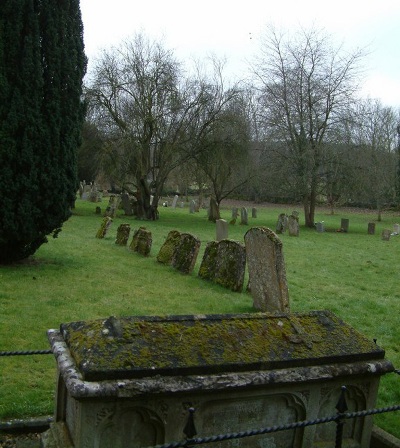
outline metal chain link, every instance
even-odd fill
[[[41,355],[50,354],[54,353],[50,350],[27,350],[25,351],[0,351],[0,356],[12,356],[31,355]]]

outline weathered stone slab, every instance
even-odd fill
[[[223,219],[220,219],[216,221],[216,240],[219,241],[223,240],[228,238],[228,225],[227,221]]]
[[[298,216],[297,216],[292,213],[293,214],[288,217],[288,226],[289,236],[294,236],[298,237],[299,235],[299,220]]]
[[[107,319],[61,324],[61,333],[84,380],[93,381],[113,379],[140,378],[157,374],[176,375],[258,370],[318,365],[322,363],[349,362],[384,358],[384,351],[371,340],[366,338],[328,311],[316,311],[304,314],[262,314],[192,316],[146,317],[111,317]]]
[[[108,217],[104,217],[101,225],[96,235],[96,238],[103,239],[105,236],[112,223],[113,222],[111,218],[107,216]]]
[[[239,293],[243,288],[246,260],[246,254],[244,245],[235,241],[226,239],[218,242],[209,242],[206,247],[200,267],[198,275],[204,279],[210,280],[226,288]]]
[[[278,219],[276,227],[276,232],[277,234],[281,234],[285,233],[288,227],[288,217],[285,213],[281,213],[278,217]]]
[[[189,408],[195,408],[194,422],[199,438],[324,417],[334,414],[342,385],[346,383],[349,412],[375,407],[380,375],[393,371],[393,365],[384,358],[384,351],[328,311],[321,311],[302,314],[273,314],[263,313],[238,315],[139,317],[111,318],[92,321],[63,324],[59,331],[49,329],[48,336],[57,361],[58,379],[54,423],[42,438],[43,448],[144,447],[180,441],[188,420]],[[219,448],[285,447],[289,448],[331,447],[335,439],[335,424],[329,423],[320,425],[220,442],[212,444]],[[372,419],[345,420],[345,446],[368,447],[372,428]]]
[[[171,262],[171,266],[183,273],[188,274],[192,272],[196,262],[200,247],[201,241],[196,237],[188,233],[180,233],[180,240],[173,254]]]
[[[248,225],[248,211],[246,207],[242,207],[241,210],[241,220],[240,224],[243,225]]]
[[[129,238],[130,230],[130,224],[120,224],[120,225],[117,230],[117,234],[115,244],[122,246],[126,246],[127,243]]]
[[[180,232],[176,230],[170,231],[157,256],[157,261],[161,263],[169,265],[171,264],[173,255],[180,242]]]
[[[120,201],[120,197],[116,195],[110,195],[109,200],[109,202],[106,208],[104,215],[106,217],[114,218],[116,215],[117,211]]]
[[[218,250],[219,242],[215,241],[211,241],[207,243],[199,270],[198,275],[199,277],[204,279],[213,281],[215,277],[216,267],[218,254]]]
[[[370,222],[369,224],[368,222],[368,230],[367,230],[369,235],[374,235],[375,233],[375,224],[374,222]]]
[[[347,233],[349,229],[349,219],[345,218],[342,218],[341,221],[341,225],[340,227],[342,232]]]
[[[289,296],[286,277],[286,272],[282,247],[282,243],[273,231],[265,227],[255,227],[246,232],[244,237],[245,241],[247,262],[248,266],[250,291],[253,298],[253,303],[255,308],[262,311],[277,312],[285,312],[289,311]]]
[[[147,257],[150,253],[152,245],[152,233],[143,226],[135,231],[130,244],[129,249],[140,254]]]

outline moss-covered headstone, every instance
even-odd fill
[[[112,223],[112,219],[111,218],[107,216],[108,217],[104,217],[101,226],[96,235],[96,238],[103,239],[105,236]]]
[[[129,238],[130,230],[130,224],[122,224],[118,227],[117,232],[117,234],[115,244],[122,246],[126,246],[127,243]]]
[[[226,288],[239,293],[243,288],[246,260],[246,254],[244,245],[232,240],[226,239],[218,242],[214,241],[207,244],[199,271],[198,276],[204,279],[210,280]]]
[[[176,230],[169,231],[169,233],[157,256],[157,261],[163,264],[169,265],[171,264],[174,253],[180,242],[180,232]]]
[[[147,257],[150,253],[152,245],[152,236],[151,232],[144,227],[141,227],[135,231],[132,240],[130,244],[129,249],[140,254]]]
[[[173,267],[183,273],[188,274],[192,272],[197,259],[201,243],[199,239],[193,235],[185,233],[180,234],[180,239],[179,243],[175,249],[172,257],[171,264]]]

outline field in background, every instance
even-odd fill
[[[254,312],[250,295],[246,293],[234,293],[198,278],[197,273],[206,243],[215,239],[215,225],[207,221],[206,210],[190,215],[188,208],[160,208],[160,220],[155,222],[140,222],[120,212],[104,240],[95,239],[102,218],[94,213],[96,205],[105,208],[106,202],[95,204],[78,200],[72,217],[65,225],[58,238],[41,247],[32,259],[14,266],[0,266],[0,351],[49,349],[45,330],[58,327],[63,322],[106,317],[113,315],[205,314]],[[299,238],[281,235],[284,251],[292,312],[329,309],[370,339],[376,339],[396,368],[400,368],[399,342],[400,338],[399,316],[400,312],[399,264],[400,236],[393,236],[390,241],[382,241],[380,234],[383,228],[392,229],[394,223],[400,222],[400,215],[395,212],[384,213],[382,222],[376,222],[376,235],[367,235],[367,225],[376,219],[375,213],[342,209],[331,215],[329,211],[321,209],[317,212],[316,221],[323,221],[327,231],[323,233],[301,227]],[[51,355],[0,358],[0,420],[53,413],[55,381],[55,362]],[[193,275],[186,276],[156,262],[156,256],[168,233],[172,229],[194,233],[203,243]],[[143,225],[153,233],[153,245],[150,257],[146,258],[115,245],[116,230],[120,223],[130,223],[133,230]],[[267,226],[274,230],[279,213],[290,213],[294,206],[256,205],[258,211],[257,218],[252,218],[249,208],[249,226],[229,225],[229,238],[242,241],[245,232],[252,226]],[[400,376],[390,374],[382,379],[378,406],[387,406],[400,403]],[[376,416],[375,423],[400,438],[400,427],[398,412]],[[342,217],[350,220],[348,233],[337,232]],[[222,219],[231,220],[231,207],[227,205],[222,211]],[[300,209],[300,224],[304,223]]]

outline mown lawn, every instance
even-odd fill
[[[207,221],[205,210],[190,215],[187,203],[185,208],[160,208],[160,220],[153,222],[140,222],[120,212],[104,240],[95,239],[102,218],[94,213],[96,205],[106,206],[105,202],[97,204],[78,200],[73,215],[65,225],[58,238],[41,247],[32,259],[12,266],[0,266],[0,351],[49,349],[46,334],[47,329],[59,327],[62,322],[115,316],[173,314],[200,314],[253,312],[251,296],[246,293],[234,293],[200,279],[197,274],[205,244],[215,238],[215,225]],[[327,231],[323,233],[301,227],[299,238],[282,235],[292,311],[303,311],[329,309],[369,338],[376,339],[396,368],[400,368],[399,342],[400,332],[399,323],[400,307],[399,270],[400,236],[394,236],[388,242],[381,239],[381,231],[400,221],[398,212],[385,212],[382,222],[376,222],[376,235],[367,235],[367,224],[376,220],[376,215],[366,211],[339,210],[333,215],[322,209],[317,212],[316,221],[323,221]],[[0,358],[0,420],[53,413],[55,362],[51,355]],[[194,273],[186,276],[156,262],[156,256],[168,233],[172,229],[193,233],[203,242]],[[116,230],[120,223],[130,223],[133,230],[144,224],[153,234],[153,245],[150,257],[146,258],[115,245]],[[293,211],[293,206],[258,206],[258,218],[249,218],[249,226],[229,225],[229,238],[242,241],[245,232],[252,226],[267,226],[274,230],[279,213]],[[378,406],[400,404],[400,376],[388,373],[381,382]],[[375,423],[400,438],[399,413],[387,413],[375,418]],[[337,233],[341,218],[350,218],[349,233]],[[222,219],[231,220],[231,208],[227,206],[222,210]]]

